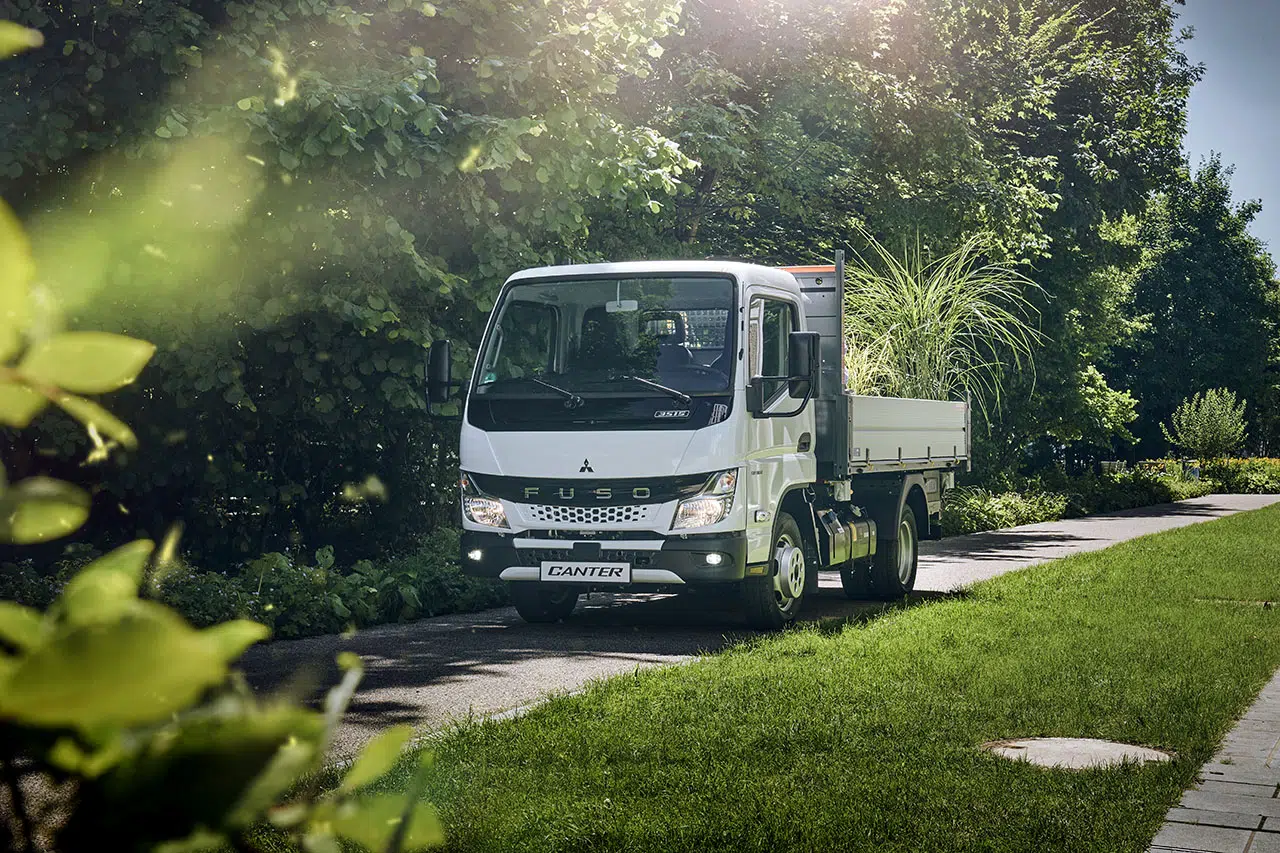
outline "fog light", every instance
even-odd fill
[[[722,564],[723,560],[723,555],[716,553],[711,553],[706,555],[705,556],[705,563],[710,566],[717,566]]]
[[[482,549],[472,549],[467,554],[468,559],[477,562],[481,561],[483,554]]]

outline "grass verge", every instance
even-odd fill
[[[1280,661],[1280,610],[1207,602],[1203,599],[1280,600],[1280,507],[1152,536],[978,584],[970,596],[895,612],[861,626],[799,629],[687,665],[603,681],[579,696],[552,701],[518,720],[465,726],[433,746],[438,759],[425,795],[441,807],[452,850],[1049,850],[1142,851],[1175,799]],[[1074,772],[1046,770],[987,757],[975,748],[986,740],[1040,735],[1100,737],[1174,750],[1178,758],[1168,765]]]

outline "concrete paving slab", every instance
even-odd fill
[[[1253,835],[1246,853],[1280,853],[1280,834],[1263,832],[1258,832]]]
[[[1276,784],[1266,784],[1246,783],[1212,779],[1207,779],[1195,785],[1195,790],[1211,793],[1230,794],[1235,794],[1252,797],[1273,798],[1276,792]]]
[[[1186,824],[1168,823],[1161,830],[1153,841],[1151,851],[1201,851],[1205,853],[1244,853],[1252,838],[1252,830]]]
[[[982,748],[996,755],[1012,760],[1026,761],[1039,766],[1074,770],[1113,766],[1128,763],[1168,762],[1172,756],[1159,750],[1090,738],[1045,737],[1014,740],[1002,740],[984,744]]]
[[[1183,808],[1174,808],[1168,813],[1167,822],[1203,825],[1252,830],[1260,829],[1265,819],[1256,815],[1251,815]]]

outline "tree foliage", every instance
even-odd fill
[[[991,236],[983,262],[1017,270],[1038,285],[1023,292],[1041,327],[1034,375],[1002,352],[1004,404],[978,432],[987,465],[1009,465],[1032,438],[1105,444],[1128,429],[1137,404],[1109,355],[1140,328],[1132,315],[1148,197],[1178,182],[1186,96],[1198,73],[1181,54],[1174,2],[1092,0],[687,0],[579,0],[529,5],[507,0],[342,3],[335,0],[163,0],[142,4],[0,0],[0,15],[43,29],[45,44],[0,71],[7,92],[0,114],[12,142],[0,158],[1,186],[35,222],[37,256],[61,259],[45,286],[48,326],[78,328],[91,313],[160,346],[149,368],[115,403],[164,453],[106,475],[90,524],[152,530],[180,506],[190,545],[212,560],[241,559],[266,551],[333,544],[353,559],[412,545],[415,534],[453,518],[454,429],[427,420],[421,390],[424,345],[450,336],[464,366],[502,278],[516,268],[566,260],[725,256],[788,264],[829,258],[831,251],[919,239],[923,256],[936,257],[978,233]],[[69,422],[45,415],[12,448],[24,474],[44,470],[49,454],[75,455],[91,449]],[[342,500],[373,474],[390,500]]]
[[[660,0],[534,4],[477,0],[356,5],[316,2],[98,4],[74,2],[0,3],[0,14],[43,29],[46,45],[4,70],[6,90],[20,93],[0,105],[0,122],[14,131],[0,165],[8,190],[34,219],[38,255],[60,259],[46,286],[59,311],[49,322],[77,326],[90,311],[160,345],[154,364],[119,404],[127,414],[146,412],[144,438],[167,447],[167,453],[109,476],[97,512],[99,530],[123,523],[151,527],[180,508],[192,543],[215,559],[335,539],[352,557],[399,544],[451,516],[453,427],[436,431],[422,411],[423,345],[452,335],[464,357],[501,279],[514,268],[573,256],[588,232],[586,205],[655,208],[690,164],[675,145],[644,125],[619,121],[608,107],[620,79],[646,73],[676,21],[676,5]],[[84,449],[77,433],[43,419],[21,448],[23,458]],[[372,474],[387,485],[388,504],[343,502],[342,492]],[[132,508],[127,520],[113,510],[121,501]]]
[[[1161,426],[1185,398],[1203,389],[1221,386],[1263,405],[1254,411],[1255,432],[1265,441],[1274,439],[1272,415],[1277,399],[1275,387],[1280,380],[1276,348],[1280,331],[1280,292],[1275,281],[1275,266],[1262,244],[1247,231],[1261,208],[1258,202],[1233,203],[1230,181],[1232,171],[1215,155],[1154,199],[1137,235],[1144,249],[1129,309],[1143,325],[1129,345],[1116,353],[1114,375],[1132,389],[1140,401],[1143,418],[1137,431],[1143,453],[1154,456],[1163,449]]]

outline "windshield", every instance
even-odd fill
[[[677,397],[722,394],[729,388],[732,374],[734,286],[730,279],[715,277],[644,278],[534,281],[509,287],[497,309],[497,319],[481,356],[475,391],[476,395],[553,395],[558,391],[564,395],[626,395],[652,397],[673,391]],[[648,383],[664,386],[665,392]]]

